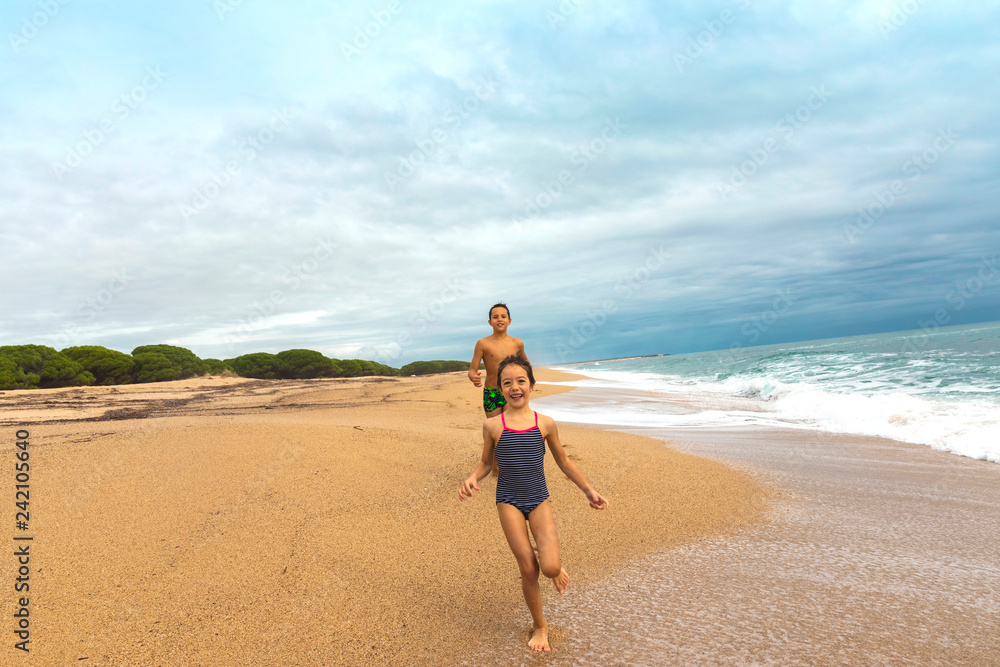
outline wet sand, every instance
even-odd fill
[[[580,587],[575,598],[556,601],[552,611],[565,620],[569,640],[550,665],[1000,665],[1000,465],[890,440],[799,430],[745,427],[717,428],[629,429],[670,441],[672,448],[734,465],[782,490],[769,523],[745,527],[736,534],[680,545],[637,560],[608,580]],[[605,391],[580,389],[572,394],[572,402],[610,400]],[[478,664],[498,647],[480,646],[468,664]],[[536,402],[541,412],[565,399],[557,396]],[[510,653],[515,642],[509,640],[501,652]]]
[[[11,461],[17,428],[31,432],[31,534],[31,654],[16,653],[10,640],[0,651],[18,664],[187,665],[345,665],[480,664],[479,651],[492,664],[583,659],[619,614],[610,607],[587,609],[589,597],[653,558],[714,539],[731,540],[764,521],[771,494],[759,478],[718,462],[669,449],[653,438],[568,426],[559,429],[568,453],[612,505],[605,513],[592,510],[581,493],[547,460],[547,475],[571,589],[560,599],[549,586],[542,588],[555,652],[549,656],[532,656],[525,647],[530,620],[521,598],[516,566],[499,529],[490,477],[473,500],[459,503],[457,489],[481,453],[481,393],[460,373],[416,378],[283,381],[207,378],[148,385],[0,392],[0,451]],[[11,590],[0,599],[2,616],[11,620],[17,599]],[[0,577],[13,582],[16,566],[11,555],[0,559]],[[553,397],[561,388],[540,384],[539,397]],[[2,517],[12,527],[15,509],[8,501]],[[540,380],[566,377],[542,370]],[[0,479],[12,491],[13,472]],[[578,614],[594,612],[593,622]]]

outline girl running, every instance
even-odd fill
[[[504,412],[485,421],[483,427],[484,446],[481,459],[474,471],[460,486],[460,500],[470,499],[479,488],[477,483],[491,472],[495,456],[499,471],[496,489],[496,501],[500,522],[508,543],[517,561],[521,576],[523,596],[533,619],[532,633],[528,643],[531,650],[549,652],[548,628],[542,612],[539,572],[551,579],[560,595],[568,588],[569,576],[561,565],[558,539],[544,474],[544,458],[546,441],[558,466],[585,494],[594,509],[606,509],[608,502],[591,487],[577,467],[567,456],[560,442],[555,422],[550,418],[532,411],[529,406],[529,395],[535,384],[531,364],[521,355],[510,355],[500,362],[497,374],[501,391],[507,402]],[[528,535],[528,525],[537,546],[537,560]]]

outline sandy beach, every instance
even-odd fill
[[[714,541],[722,543],[767,525],[770,504],[779,498],[761,474],[672,449],[651,437],[567,425],[560,430],[567,451],[612,505],[606,513],[592,510],[581,493],[548,461],[547,476],[571,587],[560,600],[550,587],[543,588],[554,650],[550,656],[532,656],[524,646],[531,621],[521,599],[516,566],[499,529],[490,478],[471,502],[458,502],[457,488],[481,454],[481,393],[461,373],[425,377],[298,381],[266,381],[215,377],[157,384],[0,392],[4,457],[11,461],[18,428],[30,431],[31,493],[31,541],[30,655],[14,649],[8,621],[4,664],[205,665],[518,664],[587,662],[582,646],[614,628],[625,600],[594,608],[587,600],[653,559]],[[1,603],[4,618],[11,619],[18,601],[10,588]],[[7,555],[0,566],[6,582],[16,578],[15,558]],[[564,388],[540,384],[534,399],[555,397]],[[538,379],[557,381],[571,376],[542,370]],[[7,502],[3,519],[13,526],[15,507]],[[627,662],[624,652],[592,664]],[[13,497],[14,474],[9,466],[4,483]]]

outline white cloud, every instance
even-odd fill
[[[18,57],[6,54],[7,94],[0,105],[2,153],[0,244],[20,269],[4,292],[3,343],[35,342],[73,326],[91,342],[125,349],[168,339],[183,341],[204,356],[305,346],[345,356],[390,345],[405,333],[413,340],[398,350],[400,363],[445,349],[464,359],[484,306],[505,297],[539,350],[551,349],[577,316],[605,300],[652,247],[669,247],[672,261],[629,300],[580,354],[591,357],[702,348],[727,337],[719,322],[736,322],[782,284],[802,288],[801,318],[791,313],[771,335],[788,338],[822,326],[892,327],[865,303],[897,303],[891,322],[911,325],[978,251],[996,246],[996,91],[985,87],[1000,58],[991,36],[998,22],[997,8],[934,6],[885,40],[874,25],[895,3],[752,3],[685,72],[679,74],[670,57],[731,4],[590,2],[552,30],[541,6],[478,5],[447,12],[435,5],[408,2],[355,61],[347,63],[338,45],[370,18],[370,4],[242,5],[222,22],[203,6],[64,13]],[[946,126],[962,135],[855,244],[848,243],[842,228],[902,173],[902,164]],[[109,113],[109,105],[154,64],[170,74],[73,172],[58,180],[50,166]],[[105,290],[114,270],[132,270],[136,279],[91,319],[81,320],[80,306]],[[669,340],[652,324],[640,350],[618,350],[615,332],[669,312]],[[277,289],[284,300],[237,348],[224,338]],[[455,278],[466,282],[469,292],[418,332],[421,311]],[[779,145],[729,197],[718,189],[771,138]],[[386,186],[385,175],[431,138],[435,146],[395,191]],[[787,136],[777,126],[824,84],[832,94]],[[262,133],[282,108],[295,116],[249,158],[243,142]],[[616,116],[628,127],[584,161],[581,154]],[[497,81],[497,93],[461,110],[484,76]],[[324,237],[335,249],[310,271],[303,264]],[[201,195],[208,204],[193,216],[180,211]],[[565,172],[573,178],[553,197],[550,186]],[[19,18],[7,7],[0,14],[11,25]],[[997,303],[991,291],[979,303]]]

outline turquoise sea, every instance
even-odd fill
[[[687,427],[758,424],[887,437],[1000,463],[1000,321],[991,323],[800,342],[722,351],[569,364],[558,368],[589,376],[579,386],[625,390],[618,395],[642,395],[642,400],[611,400],[605,410],[562,408],[557,418],[581,422],[616,425]]]

